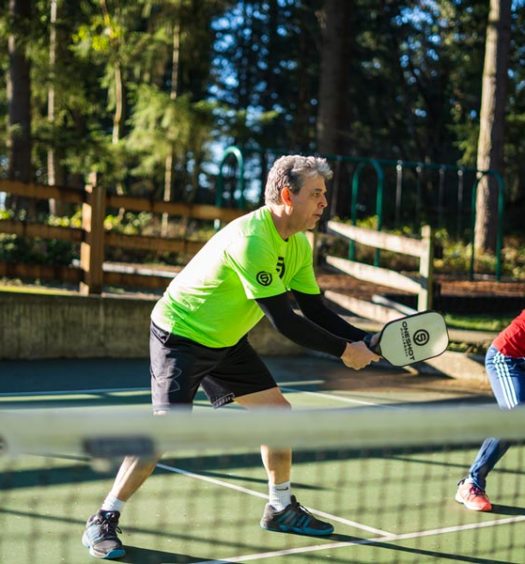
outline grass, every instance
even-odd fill
[[[27,293],[45,295],[71,295],[78,294],[77,291],[47,287],[35,285],[18,285],[0,284],[0,292],[21,293]]]
[[[498,332],[502,330],[511,322],[514,317],[513,315],[506,315],[496,318],[491,315],[480,315],[476,314],[472,315],[446,314],[445,319],[448,327],[456,329],[461,329],[477,331]]]

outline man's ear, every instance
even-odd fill
[[[291,206],[292,204],[292,193],[289,187],[285,186],[281,191],[281,198],[284,205]]]

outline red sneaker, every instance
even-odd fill
[[[473,483],[467,480],[464,480],[459,483],[455,498],[456,501],[463,504],[468,509],[476,511],[492,511],[492,505],[485,492]]]

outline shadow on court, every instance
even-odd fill
[[[400,546],[389,542],[385,542],[363,539],[346,535],[334,534],[329,537],[332,540],[340,542],[350,542],[376,549],[382,549],[394,552],[401,552],[413,555],[420,562],[426,562],[429,560],[423,560],[424,557],[435,559],[449,560],[455,562],[474,562],[480,564],[513,564],[507,560],[503,561],[476,557],[465,556],[455,553],[451,553]],[[392,554],[392,561],[397,562],[401,561],[399,555]],[[378,555],[378,559],[383,558]]]
[[[431,376],[415,376],[399,369],[371,368],[357,372],[347,369],[338,361],[329,358],[307,355],[280,357],[265,357],[264,361],[293,404],[300,408],[339,408],[378,405],[395,407],[408,404],[415,406],[445,405],[455,403],[476,403],[493,402],[491,396],[462,384],[451,383],[450,379]],[[150,388],[149,361],[145,359],[125,359],[104,358],[100,359],[49,359],[18,361],[0,361],[0,409],[25,408],[43,408],[47,409],[116,406],[149,406],[151,401]],[[209,406],[206,396],[200,390],[195,400]]]
[[[206,558],[155,550],[150,550],[128,545],[129,546],[125,546],[126,554],[123,558],[119,558],[118,562],[132,563],[137,564],[172,564],[195,563],[207,560]]]
[[[86,549],[81,546],[80,538],[86,521],[78,516],[65,515],[61,513],[53,516],[50,512],[42,513],[32,510],[24,511],[2,507],[0,511],[0,516],[4,515],[21,521],[30,520],[33,532],[46,530],[46,537],[52,527],[67,527],[74,526],[78,533],[73,535],[69,533],[65,536],[56,535],[55,544],[64,543],[68,544],[68,552],[77,551],[85,555],[87,561],[95,561],[87,553]],[[185,554],[142,548],[126,544],[124,538],[124,546],[127,554],[117,562],[141,564],[152,564],[191,563],[209,561],[209,556],[192,556]],[[199,536],[181,534],[180,530],[166,531],[136,527],[125,526],[125,534],[143,534],[160,538],[164,537],[185,543],[203,539]],[[227,549],[235,548],[234,543],[223,543]],[[36,544],[40,543],[42,536],[32,539]],[[83,517],[88,518],[88,512]],[[44,525],[37,524],[38,522],[45,523]],[[214,544],[221,544],[214,540]]]
[[[116,467],[106,472],[96,471],[79,459],[53,454],[55,462],[52,467],[45,468],[46,459],[42,457],[42,467],[20,468],[0,476],[0,489],[5,491],[68,484],[85,484],[114,479]],[[261,458],[257,448],[250,452],[210,455],[200,454],[196,456],[166,457],[161,459],[161,463],[203,476],[235,482],[259,484],[265,490],[267,480],[264,474]],[[294,462],[295,466],[311,464],[358,461],[364,456],[381,460],[389,460],[409,464],[414,468],[427,466],[465,470],[465,464],[454,463],[443,454],[443,459],[424,457],[433,453],[442,454],[440,447],[416,446],[418,447],[393,447],[387,451],[383,449],[344,449],[321,451],[294,451]],[[511,515],[525,515],[525,508],[495,505],[493,512]],[[326,488],[319,484],[294,481],[294,486],[303,490],[322,491]],[[153,474],[158,476],[169,475],[175,480],[179,479],[172,471],[157,467]],[[236,470],[254,470],[260,469],[260,477],[231,473]],[[523,475],[522,470],[499,468],[497,474]],[[454,448],[449,447],[447,453],[464,452],[464,446],[459,445]],[[60,465],[55,461],[61,458],[69,459],[72,463]]]
[[[525,515],[525,507],[519,507],[504,505],[492,504],[492,510],[490,513],[502,515]]]
[[[28,360],[6,360],[0,361],[0,393],[56,392],[65,391],[71,392],[81,390],[101,390],[119,388],[140,388],[148,391],[150,382],[149,363],[147,359],[122,359],[105,358],[101,359],[50,359]]]

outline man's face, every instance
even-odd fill
[[[297,231],[303,231],[315,228],[321,218],[323,211],[327,206],[326,192],[327,192],[324,178],[319,175],[307,178],[298,194],[291,194],[292,202],[292,211],[291,218]]]

